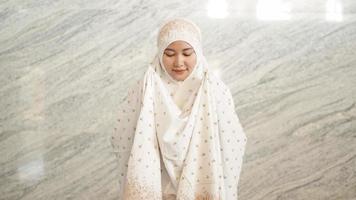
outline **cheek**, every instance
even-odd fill
[[[165,68],[170,69],[172,68],[172,59],[166,56],[163,56],[162,60],[163,64],[165,67]]]
[[[190,69],[191,69],[195,66],[197,61],[196,56],[193,56],[188,59],[187,60],[187,64],[189,68]]]

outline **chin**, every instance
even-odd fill
[[[186,77],[179,77],[175,76],[175,78],[174,76],[175,80],[179,81],[183,81],[188,77],[184,76]]]
[[[186,80],[185,79],[185,78],[178,77],[180,78],[176,77],[175,76],[175,80],[180,81]]]

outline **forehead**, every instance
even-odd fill
[[[174,50],[172,51],[186,50],[193,49],[193,48],[189,43],[184,41],[178,40],[179,41],[175,41],[169,44],[165,50]]]

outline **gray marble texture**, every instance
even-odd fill
[[[1,0],[0,8],[0,200],[57,200],[68,199],[89,200],[100,199],[104,200],[117,199],[118,173],[109,140],[115,121],[117,108],[125,95],[130,84],[141,78],[156,50],[156,35],[160,24],[166,19],[172,17],[186,17],[196,22],[202,29],[204,52],[212,68],[232,90],[237,111],[248,138],[246,153],[239,185],[239,200],[356,200],[356,2],[352,0],[298,0],[174,1],[131,1],[103,0],[99,1],[67,0],[56,1],[34,0]]]

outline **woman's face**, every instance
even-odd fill
[[[192,46],[188,43],[184,41],[174,41],[165,49],[163,54],[163,58],[162,58],[164,66],[171,77],[172,77],[176,80],[181,81],[185,80],[190,74],[192,72],[197,61],[197,57],[195,52]]]

